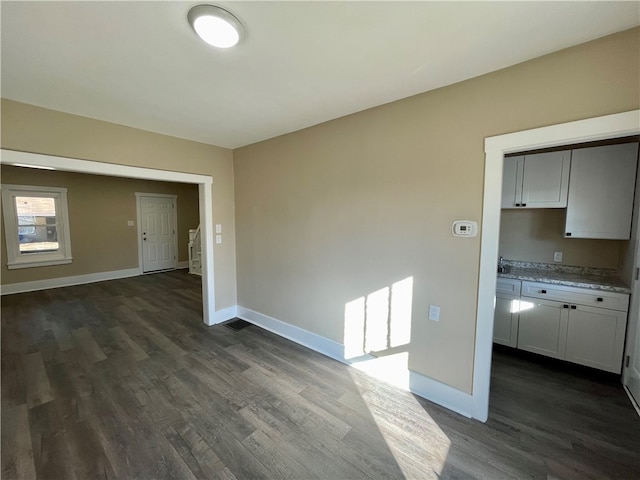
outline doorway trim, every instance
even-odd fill
[[[174,264],[173,269],[176,268],[178,260],[178,245],[177,234],[178,230],[177,223],[177,195],[169,194],[159,194],[140,192],[135,192],[136,202],[136,210],[138,257],[139,272],[141,276],[144,272],[144,256],[142,240],[142,218],[141,197],[155,197],[168,198],[172,199],[173,211],[173,241],[174,247],[173,251],[174,259]],[[152,274],[156,272],[148,272]]]
[[[503,159],[505,154],[523,151],[640,134],[640,109],[625,112],[485,138],[485,162],[483,212],[481,238],[480,262],[477,297],[478,301],[477,310],[472,399],[472,416],[484,423],[488,418],[491,368],[493,320],[494,309],[499,240]]]
[[[212,199],[213,181],[211,176],[140,167],[129,166],[41,154],[10,150],[0,149],[0,164],[17,164],[36,168],[53,169],[83,173],[169,182],[197,184],[199,188],[199,208],[202,242],[202,287],[203,319],[205,324],[210,325],[216,324],[214,269],[213,205]]]

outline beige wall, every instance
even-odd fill
[[[73,260],[72,264],[11,270],[7,269],[7,248],[1,248],[1,281],[3,285],[24,282],[136,268],[138,267],[138,251],[137,228],[127,226],[127,220],[133,220],[137,225],[136,201],[135,192],[177,195],[178,261],[188,261],[188,228],[196,228],[199,222],[198,185],[150,181],[65,172],[39,170],[1,165],[2,183],[7,184],[65,187],[67,192]],[[2,222],[2,240],[4,245],[4,218]]]
[[[553,258],[554,252],[563,252],[563,260],[562,264],[567,265],[614,269],[618,270],[621,266],[623,254],[629,241],[569,238],[563,238],[566,209],[503,209],[501,216],[500,243],[499,254],[506,259],[550,263],[554,263]]]
[[[379,107],[234,151],[236,199],[237,253],[239,304],[343,343],[345,305],[411,276],[413,280],[412,340],[408,346],[410,369],[467,392],[471,392],[476,316],[480,237],[468,239],[453,238],[450,232],[453,219],[481,220],[484,164],[483,141],[489,136],[635,109],[640,107],[640,29],[630,30],[461,83]],[[441,305],[440,322],[427,321],[428,304]]]
[[[233,176],[233,154],[231,150],[68,114],[2,99],[1,108],[2,119],[1,132],[1,145],[3,149],[8,149],[124,165],[213,176],[213,221],[223,225],[224,242],[214,248],[216,309],[222,309],[236,304],[235,241],[234,193]],[[74,256],[79,253],[72,243]]]

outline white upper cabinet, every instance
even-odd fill
[[[522,188],[522,173],[524,165],[524,156],[517,156],[513,157],[505,157],[503,163],[502,203],[501,208],[517,208],[521,206]]]
[[[509,157],[504,158],[502,196],[502,208],[563,208],[567,206],[567,196],[571,158],[571,151],[559,151],[546,153]]]
[[[630,235],[638,154],[638,143],[626,143],[573,150],[565,230],[565,237],[572,238],[629,239]]]

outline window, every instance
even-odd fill
[[[72,259],[71,253],[67,204],[67,188],[11,185],[2,185],[2,197],[8,264],[8,268],[13,269],[71,263]]]

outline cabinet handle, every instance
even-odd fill
[[[567,232],[566,231],[565,236],[568,237],[572,236],[571,232]]]
[[[524,203],[523,202],[522,207],[526,207],[526,205],[528,204]]]
[[[569,305],[565,305],[567,304],[563,305],[563,308],[568,309],[569,307]]]
[[[577,310],[577,306],[575,305],[571,305],[571,307],[570,308],[575,310],[576,308]]]
[[[546,294],[547,292],[547,290],[545,289],[543,289],[539,292],[542,294]]]
[[[598,297],[596,300],[598,302],[603,302],[604,299],[602,297]]]
[[[517,207],[520,207],[522,205],[519,203],[515,203],[516,208]]]

